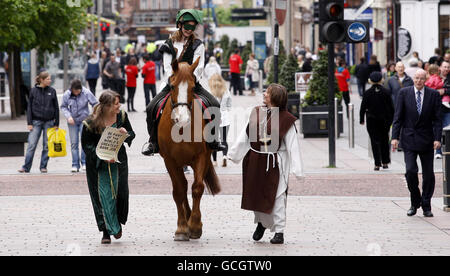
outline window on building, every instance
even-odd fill
[[[155,10],[159,9],[159,3],[158,2],[160,1],[156,0],[151,0],[152,2],[152,7],[151,8]]]
[[[161,8],[162,10],[166,10],[169,9],[169,1],[165,0],[161,0]]]
[[[139,6],[141,10],[145,10],[149,8],[148,5],[148,0],[140,0],[140,6]]]
[[[439,22],[439,47],[442,51],[443,53],[450,48],[450,5],[441,5],[440,7]]]
[[[172,0],[172,7],[170,8],[175,9],[179,9],[179,0]]]

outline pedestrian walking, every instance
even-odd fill
[[[124,94],[122,91],[121,87],[122,75],[121,71],[122,71],[120,62],[117,61],[117,57],[113,54],[111,54],[109,62],[106,65],[103,71],[104,75],[108,76],[108,85],[110,89],[118,93],[119,93],[120,97],[121,97],[120,102],[124,104]]]
[[[240,53],[240,49],[234,49],[234,54],[230,56],[229,60],[231,79],[230,87],[231,86],[233,90],[233,95],[243,95],[241,84],[240,75],[241,65],[242,67],[243,62],[239,54]]]
[[[136,110],[134,107],[134,98],[136,90],[137,84],[137,78],[139,73],[139,69],[137,65],[137,59],[133,57],[132,57],[129,62],[127,66],[125,67],[126,77],[126,85],[128,93],[127,102],[127,111],[130,112],[136,112]],[[130,52],[132,48],[131,47]]]
[[[144,92],[146,107],[150,102],[150,93],[149,93],[151,90],[152,100],[156,95],[156,66],[152,59],[152,55],[148,54],[145,54],[143,58],[145,63],[142,69],[142,70],[141,74],[144,80]]]
[[[158,125],[157,107],[159,102],[166,97],[172,88],[168,78],[173,75],[172,62],[175,58],[180,62],[186,62],[192,65],[198,58],[199,62],[193,73],[196,79],[194,93],[202,99],[206,107],[216,107],[218,111],[220,106],[215,97],[201,86],[200,81],[203,73],[205,56],[205,47],[201,40],[197,38],[194,32],[198,24],[203,23],[203,12],[193,9],[184,9],[177,12],[176,25],[178,29],[165,42],[160,48],[160,52],[163,53],[163,61],[165,74],[160,86],[161,90],[152,100],[147,107],[147,129],[150,136],[149,142],[143,149],[142,154],[149,156],[159,152],[157,131]],[[210,132],[214,137],[208,137],[208,145],[211,149],[222,150],[222,147],[218,141],[218,132],[214,126]],[[220,121],[219,117],[212,121]],[[220,116],[220,113],[215,113],[216,116]]]
[[[208,82],[211,93],[214,95],[220,104],[221,121],[220,124],[220,139],[223,146],[222,154],[223,154],[222,166],[225,167],[227,166],[227,160],[226,158],[228,151],[227,134],[229,129],[230,123],[230,115],[232,104],[232,100],[231,95],[226,85],[225,81],[220,74],[214,74],[209,78]],[[217,150],[212,151],[213,163],[217,167]]]
[[[383,169],[387,169],[390,162],[389,132],[393,121],[394,111],[394,106],[389,92],[386,88],[382,86],[383,82],[382,75],[380,72],[372,72],[368,81],[373,85],[364,94],[362,100],[360,110],[360,124],[363,125],[367,122],[367,130],[371,141],[371,145],[375,164],[374,170],[379,172],[381,165]]]
[[[247,127],[242,131],[228,153],[229,159],[236,163],[243,159],[243,191],[241,208],[254,211],[256,228],[252,238],[257,241],[261,239],[266,229],[276,233],[270,242],[274,244],[284,244],[284,231],[286,223],[286,209],[289,174],[291,170],[298,178],[303,175],[299,146],[299,140],[295,126],[296,118],[287,111],[287,91],[284,86],[277,84],[270,84],[263,96],[263,106],[256,107],[252,110]],[[266,138],[269,132],[271,137]],[[270,146],[267,145],[270,138]]]
[[[360,60],[360,64],[358,64],[355,68],[355,75],[357,79],[357,84],[359,96],[362,98],[364,93],[366,90],[366,85],[369,78],[369,67],[366,61],[365,57],[361,57]]]
[[[251,92],[250,96],[255,96],[255,90],[258,86],[259,78],[259,64],[258,60],[255,59],[255,55],[256,54],[252,53],[249,56],[249,61],[248,59],[246,68],[245,72],[245,75],[249,78],[250,82],[250,86]]]
[[[85,152],[79,149],[80,139],[83,127],[82,123],[89,115],[89,105],[94,106],[98,103],[97,99],[92,92],[83,86],[80,80],[76,79],[71,82],[71,87],[63,94],[61,106],[61,110],[67,120],[69,132],[71,147],[72,163],[71,172],[79,172],[80,168],[84,171],[86,170]]]
[[[48,155],[48,144],[47,129],[52,127],[59,128],[59,108],[56,90],[51,86],[51,75],[47,72],[43,70],[36,78],[36,85],[31,89],[28,101],[27,116],[27,127],[30,132],[28,136],[28,144],[25,157],[25,163],[18,171],[21,173],[26,173],[30,172],[37,144],[42,134],[43,145],[40,163],[40,173],[47,173]]]
[[[86,174],[90,197],[92,203],[97,224],[99,231],[103,232],[101,243],[106,244],[111,243],[110,235],[113,235],[118,240],[122,235],[122,225],[126,224],[128,215],[129,203],[128,172],[128,161],[125,146],[122,145],[118,154],[118,160],[111,160],[107,161],[99,159],[96,154],[96,147],[106,126],[117,128],[122,133],[126,133],[129,135],[125,141],[130,147],[135,135],[126,112],[120,110],[120,95],[113,91],[107,90],[100,95],[99,104],[95,106],[92,113],[83,123],[83,127],[81,140],[83,149],[86,155]]]
[[[397,97],[400,89],[406,87],[415,85],[414,84],[414,83],[410,76],[408,76],[405,72],[405,67],[403,63],[401,62],[397,62],[395,68],[396,73],[388,80],[386,88],[390,90],[391,96],[395,107],[396,105]]]
[[[100,76],[101,69],[100,65],[100,61],[95,51],[91,53],[91,56],[87,63],[85,70],[85,77],[88,83],[90,92],[95,96],[96,91],[97,81]]]
[[[450,63],[446,61],[443,61],[438,69],[441,73],[437,77],[435,73],[437,65],[433,64],[429,65],[429,74],[433,73],[430,78],[425,84],[431,88],[438,90],[440,94],[442,103],[441,108],[442,127],[444,128],[450,125],[450,107],[449,103],[450,99],[450,90],[447,88],[450,87],[449,81],[448,74],[450,70]],[[436,150],[435,157],[437,159],[442,159],[442,149],[440,148]],[[426,83],[431,81],[433,77],[435,84],[431,83]],[[442,87],[439,81],[440,79],[442,82]]]
[[[347,117],[347,119],[349,115],[348,110],[348,106],[350,102],[350,95],[351,91],[350,78],[351,78],[350,74],[348,70],[345,66],[345,61],[341,59],[338,59],[338,65],[335,72],[335,76],[337,80],[339,89],[342,94],[342,99],[343,97],[346,107],[346,111]]]
[[[377,57],[376,55],[372,55],[370,58],[369,65],[369,74],[376,71],[381,72],[381,66],[377,59]]]
[[[213,57],[210,57],[208,62],[205,67],[203,75],[204,79],[205,79],[208,86],[207,90],[211,92],[214,95],[211,90],[209,86],[209,80],[210,80],[212,76],[217,74],[221,75],[222,71],[220,66],[217,62],[215,57],[211,56]]]
[[[442,131],[441,112],[441,100],[437,91],[425,86],[426,76],[426,71],[419,69],[414,76],[414,86],[400,89],[395,107],[395,111],[391,143],[394,151],[396,150],[400,139],[402,143],[406,168],[406,178],[411,199],[411,206],[407,213],[408,217],[416,214],[418,208],[422,207],[424,217],[432,217],[431,206],[431,199],[434,191],[435,183],[435,179],[433,162],[434,150],[440,148],[440,143]],[[422,194],[420,193],[418,176],[417,155],[420,158],[422,167]]]

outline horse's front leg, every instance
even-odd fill
[[[185,202],[187,199],[187,181],[184,175],[183,169],[172,166],[168,164],[170,162],[165,162],[172,182],[173,190],[172,195],[177,207],[178,218],[177,221],[177,228],[174,239],[176,241],[189,241],[189,229],[186,217]]]
[[[194,182],[192,186],[192,193],[193,203],[191,215],[189,219],[188,223],[190,234],[190,238],[197,239],[201,237],[202,233],[202,225],[201,218],[200,203],[204,190],[204,185],[203,180],[206,169],[206,161],[204,156],[200,156],[196,163],[193,167],[194,173]]]

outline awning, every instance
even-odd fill
[[[87,16],[87,21],[90,22],[92,21],[90,20],[98,21],[98,17],[97,15],[88,13]],[[116,23],[115,21],[104,17],[100,17],[100,21],[112,24],[113,25],[117,24]]]

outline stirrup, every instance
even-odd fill
[[[156,153],[158,153],[158,149],[157,145],[153,144],[149,143],[151,142],[146,142],[143,146],[141,150],[141,153],[146,156],[152,156]]]

